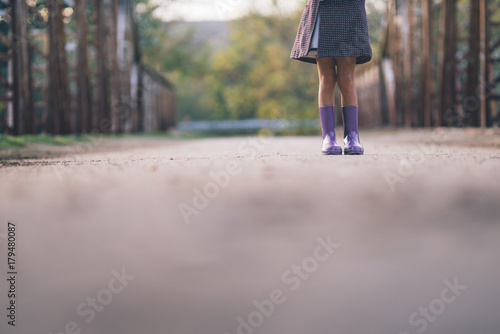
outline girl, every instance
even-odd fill
[[[335,128],[335,110],[334,91],[337,83],[341,92],[344,124],[344,155],[362,155],[364,150],[359,141],[358,124],[358,102],[354,79],[355,64],[364,64],[372,59],[372,53],[368,33],[368,27],[365,6],[365,0],[308,0],[307,4],[300,23],[296,39],[290,57],[300,61],[317,64],[319,79],[319,109],[322,129],[323,145],[322,152],[326,155],[342,155],[342,148],[336,143]]]

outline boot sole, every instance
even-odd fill
[[[361,150],[357,149],[352,149],[350,150],[344,150],[344,155],[362,155],[364,154],[364,150],[362,148]]]
[[[322,154],[325,155],[342,155],[342,151],[323,151]]]

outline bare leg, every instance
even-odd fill
[[[326,155],[342,155],[342,148],[336,143],[335,128],[335,106],[334,93],[336,82],[335,62],[333,58],[317,58],[319,81],[319,108],[323,140],[322,152]]]
[[[355,76],[354,74],[356,62],[356,57],[337,57],[337,76],[339,88],[341,92],[343,106],[354,106],[358,105],[357,91],[355,85]]]
[[[339,57],[337,60],[337,68],[338,82],[342,97],[342,110],[344,122],[344,155],[360,155],[364,154],[364,149],[361,145],[359,140],[358,123],[358,101],[356,88],[355,86],[354,73],[356,62],[356,57]]]
[[[330,58],[317,58],[317,63],[319,79],[319,91],[318,98],[319,106],[330,106],[335,105],[334,92],[337,80],[337,76],[335,68],[335,63],[334,58],[328,57]]]

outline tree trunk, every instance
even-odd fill
[[[48,31],[49,33],[49,72],[48,74],[50,83],[49,86],[49,92],[50,126],[51,133],[60,135],[71,133],[70,120],[70,98],[68,90],[67,62],[66,58],[64,26],[62,11],[63,4],[62,0],[48,0],[47,4],[49,11]]]
[[[456,77],[457,79],[456,70],[457,36],[456,31],[456,0],[442,0],[442,9],[444,30],[442,37],[444,55],[441,69],[442,73],[441,90],[441,102],[439,124],[445,126],[461,125],[461,123],[458,118],[456,107]]]
[[[479,37],[480,35],[479,52],[480,67],[479,71],[480,83],[479,96],[481,105],[480,108],[480,126],[484,128],[488,125],[490,116],[489,99],[488,95],[490,83],[490,78],[488,68],[488,41],[489,39],[487,26],[488,24],[487,0],[478,0],[480,13],[479,18]]]
[[[112,71],[111,74],[111,83],[112,101],[111,105],[112,119],[112,132],[115,133],[121,132],[122,128],[121,119],[122,118],[121,111],[122,104],[121,91],[121,82],[120,68],[118,60],[118,49],[117,45],[118,43],[117,39],[118,35],[117,29],[118,11],[118,4],[119,0],[111,0],[111,14],[112,16],[110,34],[111,35],[110,42],[110,59]]]
[[[465,111],[468,116],[465,120],[465,124],[469,126],[480,126],[480,109],[481,105],[477,95],[477,91],[480,84],[480,76],[479,78],[480,70],[480,1],[476,0],[470,0],[470,7],[469,38],[469,51],[467,57],[467,70],[466,93],[466,99],[464,102]]]
[[[431,31],[432,5],[432,0],[421,0],[422,12],[422,87],[422,107],[419,113],[419,126],[430,127],[431,125],[431,98],[433,91],[433,86],[431,67]]]
[[[414,0],[407,0],[404,5],[404,17],[402,30],[404,46],[404,71],[405,93],[404,97],[405,101],[405,111],[404,118],[406,127],[412,127],[413,109],[413,77],[412,72],[413,50],[412,46],[413,34],[412,16],[414,15],[413,6]]]
[[[108,87],[108,74],[106,61],[108,58],[107,41],[106,37],[108,33],[106,26],[106,19],[105,10],[106,0],[93,0],[94,7],[96,12],[97,22],[97,29],[96,33],[97,37],[97,73],[98,115],[96,125],[100,132],[105,133],[110,133],[111,127]]]
[[[18,35],[18,23],[19,19],[17,0],[10,0],[11,10],[11,18],[12,16],[11,26],[12,28],[10,33],[12,53],[12,83],[11,81],[12,89],[12,123],[8,125],[10,125],[12,129],[12,135],[20,135],[20,111],[22,108],[20,105],[20,90],[21,92],[19,81],[20,83],[20,63],[17,50],[19,50],[18,44],[19,42]]]
[[[90,81],[90,76],[88,56],[88,33],[86,7],[86,0],[75,0],[75,16],[77,28],[77,67],[76,71],[77,83],[77,102],[76,133],[89,133],[92,129],[92,97]]]
[[[24,0],[11,0],[10,4],[12,9],[11,38],[13,77],[12,87],[13,89],[13,135],[19,135],[27,133],[31,134],[35,132],[34,120],[33,91],[31,72],[30,49],[28,43],[29,39],[27,23],[26,4]]]

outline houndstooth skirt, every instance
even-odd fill
[[[290,58],[309,63],[316,63],[316,57],[356,57],[356,64],[362,64],[372,60],[372,51],[369,39],[367,18],[365,7],[365,0],[309,0],[304,10]]]

